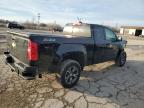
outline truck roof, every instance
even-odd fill
[[[98,24],[85,23],[79,22],[81,23],[77,22],[75,23],[67,23],[66,26],[69,26],[80,25],[78,24],[83,25],[91,25],[94,26],[92,25],[99,26],[106,27],[106,26]]]

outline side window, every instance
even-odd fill
[[[117,39],[116,35],[110,30],[106,28],[105,29],[106,40],[108,40],[112,42],[115,42]]]
[[[105,35],[104,28],[102,27],[97,26],[93,29],[94,31],[94,36],[96,41],[100,41],[105,40]]]

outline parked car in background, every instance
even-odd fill
[[[18,29],[22,30],[25,29],[24,26],[21,25],[15,22],[9,22],[7,25],[8,28],[13,29]]]

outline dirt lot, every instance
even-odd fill
[[[144,108],[144,40],[135,38],[128,38],[128,45],[126,49],[128,55],[127,62],[125,66],[120,68],[120,67],[115,66],[113,62],[108,62],[95,65],[91,66],[85,68],[84,72],[82,72],[81,78],[77,86],[71,89],[64,89],[58,82],[55,74],[44,75],[42,79],[31,80],[31,81],[21,79],[15,72],[11,72],[9,67],[3,63],[3,55],[0,55],[0,108]],[[0,43],[0,47],[4,49],[4,43]]]

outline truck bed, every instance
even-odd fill
[[[63,35],[63,33],[61,32],[55,32],[53,33],[52,31],[40,30],[24,29],[25,30],[14,29],[16,30],[9,30],[6,32],[11,33],[18,34],[28,37],[32,34],[34,34],[39,35],[37,34],[41,35],[45,35],[45,36],[50,34],[53,35]]]

